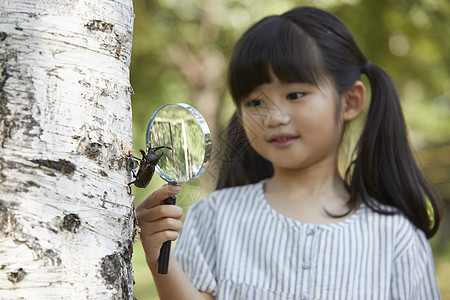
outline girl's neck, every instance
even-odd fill
[[[279,172],[275,171],[274,176],[267,181],[266,186],[267,192],[274,193],[282,193],[288,195],[292,194],[298,196],[299,194],[303,196],[303,199],[314,198],[318,196],[325,195],[333,197],[340,197],[349,198],[343,181],[337,171],[327,174],[327,176],[322,176],[325,174],[315,174],[315,172],[304,172],[300,173],[286,172]]]
[[[322,170],[316,168],[312,170],[305,169],[300,171],[284,170],[275,169],[274,176],[265,183],[264,189],[266,198],[268,202],[274,209],[287,216],[304,222],[320,224],[340,221],[342,219],[330,217],[326,212],[336,215],[345,214],[348,210],[346,205],[349,195],[346,189],[343,181],[334,167],[333,170]]]
[[[336,168],[336,157],[330,157],[315,164],[305,167],[297,169],[293,168],[294,169],[281,168],[274,166],[274,176],[269,180],[271,185],[275,188],[286,190],[299,190],[310,191],[311,195],[316,191],[333,190],[337,188],[340,193],[343,187],[344,187],[343,182]]]

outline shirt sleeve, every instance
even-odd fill
[[[216,297],[217,285],[216,280],[214,276],[216,264],[215,255],[216,252],[214,234],[215,236],[215,211],[213,203],[204,199],[197,202],[189,208],[183,226],[180,237],[175,247],[174,254],[185,273],[195,287],[199,290],[210,294]]]
[[[436,277],[433,256],[431,248],[423,232],[416,229],[415,234],[409,242],[407,247],[398,255],[394,261],[391,287],[391,299],[411,300],[432,299],[441,299]]]

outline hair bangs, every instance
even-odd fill
[[[286,83],[299,82],[307,83],[316,85],[325,76],[320,51],[313,39],[297,26],[290,21],[278,16],[271,16],[263,19],[248,30],[237,43],[230,60],[228,75],[229,89],[234,101],[238,107],[241,100],[247,96],[258,86],[265,83],[270,83],[273,79],[270,71],[281,81]]]

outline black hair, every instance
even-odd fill
[[[366,122],[359,140],[354,151],[354,158],[345,174],[346,187],[351,195],[347,203],[350,213],[362,201],[372,209],[383,214],[390,214],[380,204],[393,206],[397,208],[429,238],[436,233],[441,219],[440,208],[440,198],[432,187],[425,179],[416,163],[408,140],[406,126],[396,89],[391,79],[383,69],[368,61],[358,46],[347,27],[333,14],[313,7],[299,7],[280,15],[266,17],[251,27],[236,44],[229,63],[228,78],[229,90],[239,112],[240,102],[251,93],[254,88],[262,84],[271,82],[270,70],[282,82],[302,82],[317,85],[324,80],[330,80],[340,96],[350,89],[363,73],[367,75],[371,88],[371,100]],[[235,113],[230,122],[227,144],[218,178],[217,189],[227,187],[255,183],[273,175],[273,167],[270,163],[253,150]]]

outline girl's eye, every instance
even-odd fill
[[[254,107],[261,106],[263,104],[263,100],[257,99],[252,99],[245,103],[245,106],[248,107]]]
[[[304,94],[306,93],[298,92],[291,92],[293,93],[289,93],[286,97],[287,100],[295,100],[300,98],[306,95]]]

